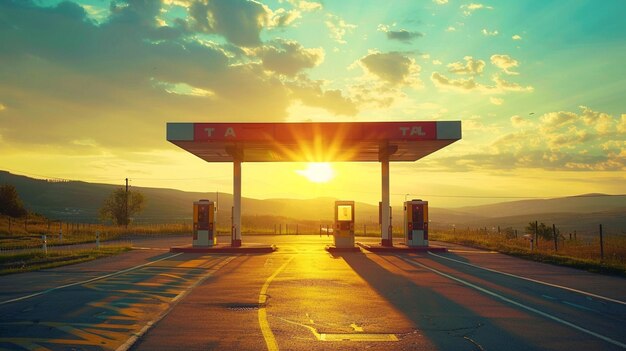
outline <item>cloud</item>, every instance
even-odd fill
[[[496,55],[491,55],[491,63],[502,70],[505,73],[509,75],[517,75],[520,74],[509,70],[512,68],[518,67],[519,64],[517,60],[514,59],[507,55]]]
[[[256,51],[258,57],[262,59],[262,63],[265,68],[272,71],[289,76],[294,76],[305,69],[314,67],[320,64],[324,59],[325,54],[323,48],[305,48],[297,42],[288,40],[279,39],[272,41],[271,45],[264,45]]]
[[[273,11],[267,6],[255,1],[245,0],[199,0],[191,3],[188,9],[191,19],[183,24],[190,30],[211,34],[218,34],[222,36],[234,45],[245,47],[255,47],[261,44],[260,33],[265,28],[270,28],[287,26],[300,16],[300,12],[296,10],[288,11],[281,8]]]
[[[422,68],[413,59],[399,52],[390,52],[386,53],[376,52],[372,52],[361,58],[358,62],[365,71],[392,85],[408,85],[415,86],[419,85],[419,80],[417,76]]]
[[[457,62],[451,63],[447,65],[449,72],[459,74],[465,74],[474,75],[479,74],[483,72],[486,63],[482,60],[475,60],[470,56],[464,56],[465,63],[461,62]]]
[[[454,171],[479,170],[506,170],[539,169],[555,171],[626,171],[626,136],[619,131],[621,121],[606,113],[593,111],[593,115],[610,117],[611,119],[606,131],[598,131],[593,123],[588,125],[586,120],[589,116],[591,110],[583,106],[580,113],[565,111],[548,112],[537,119],[526,118],[516,115],[510,118],[513,131],[502,135],[494,141],[484,145],[477,145],[467,152],[451,156],[437,158],[435,165],[441,168]],[[470,129],[481,128],[480,122],[471,117]]]
[[[530,123],[528,120],[518,115],[515,115],[510,118],[511,124],[514,126],[512,127],[519,128],[524,127],[529,125]]]
[[[512,91],[513,92],[531,92],[535,89],[531,86],[523,86],[517,83],[510,82],[503,79],[498,75],[494,75],[491,80],[495,83],[495,87],[492,87],[491,90],[498,92]]]
[[[578,106],[583,110],[582,114],[582,118],[586,126],[593,126],[596,131],[599,135],[604,135],[610,133],[615,122],[612,116],[608,115],[610,114],[595,111],[585,106]],[[620,126],[619,123],[617,126],[618,130]]]
[[[436,86],[443,87],[450,87],[458,89],[467,91],[472,90],[480,86],[475,82],[474,78],[462,79],[450,79],[437,72],[433,72],[431,75],[431,80]]]
[[[279,27],[285,27],[293,23],[297,19],[301,17],[301,14],[299,10],[293,10],[289,11],[282,8],[280,8],[275,11],[271,12],[271,15],[268,28]]]
[[[544,114],[540,119],[543,130],[548,131],[554,130],[567,125],[575,122],[578,120],[578,116],[572,112],[558,111],[560,112],[552,112]]]
[[[502,105],[504,102],[504,100],[500,98],[492,97],[489,98],[489,99],[492,104],[497,105]]]
[[[490,10],[494,8],[493,7],[475,3],[472,3],[468,4],[462,5],[459,7],[463,10],[463,14],[466,16],[470,16],[473,12],[477,10],[486,9]]]
[[[414,39],[418,38],[423,37],[423,34],[419,32],[414,32],[408,31],[404,29],[401,29],[397,31],[392,30],[386,25],[379,25],[378,28],[379,31],[386,33],[387,38],[391,40],[395,40],[400,41],[406,43],[411,43]]]
[[[516,116],[511,117],[511,124],[516,130],[509,134],[502,136],[491,145],[496,154],[511,158],[510,163],[516,167],[530,167],[550,169],[611,171],[626,170],[626,137],[619,133],[619,121],[608,114],[594,111],[581,105],[581,113],[566,111],[548,112],[535,121]],[[595,122],[599,122],[604,125],[600,129]]]
[[[465,92],[476,91],[486,94],[501,94],[507,92],[533,92],[533,86],[522,86],[516,83],[507,81],[497,75],[493,75],[491,79],[494,84],[492,85],[486,85],[476,82],[475,78],[471,77],[467,79],[452,79],[445,76],[438,72],[433,72],[431,75],[431,81],[438,87],[442,89],[453,89]]]
[[[444,5],[448,3],[448,0],[433,0],[433,2],[439,5]]]
[[[351,99],[343,96],[342,92],[338,90],[328,90],[324,91],[322,88],[324,83],[323,81],[315,81],[301,76],[296,80],[287,84],[292,92],[294,98],[309,106],[320,107],[332,112],[336,115],[344,115],[353,116],[358,113],[358,108],[355,102]]]
[[[137,151],[162,149],[166,145],[163,135],[164,122],[201,120],[282,121],[288,116],[288,108],[297,102],[323,108],[331,114],[355,115],[359,106],[336,88],[328,89],[324,83],[309,83],[305,71],[323,61],[323,51],[301,47],[297,42],[278,40],[242,50],[237,44],[256,45],[260,28],[253,23],[266,25],[272,14],[260,5],[234,1],[244,7],[238,10],[218,1],[211,3],[204,13],[218,14],[217,18],[211,17],[211,36],[193,21],[173,21],[163,29],[156,19],[169,9],[180,11],[186,8],[153,2],[130,1],[123,6],[113,6],[106,21],[95,23],[81,6],[66,2],[50,7],[41,7],[28,2],[0,2],[0,11],[4,21],[0,28],[0,93],[3,105],[10,107],[2,111],[2,144],[25,150],[34,150],[39,147],[57,148],[60,154],[72,149],[71,140],[91,140],[110,152],[132,148]],[[237,21],[247,21],[252,13],[261,17],[241,31],[249,33],[220,44],[212,41],[218,30],[226,37],[231,29],[217,24],[227,17],[243,14]],[[229,10],[214,8],[210,6],[222,6]]]
[[[621,116],[621,120],[618,122],[617,129],[619,133],[626,133],[626,114],[622,114]]]
[[[450,26],[446,28],[445,31],[448,32],[452,32],[456,31],[456,28],[452,26]]]
[[[512,36],[512,39],[515,40],[522,40],[522,37],[519,35],[516,34]]]
[[[481,33],[486,36],[497,36],[499,34],[498,30],[496,30],[490,31],[486,29],[482,29]]]
[[[337,42],[342,44],[346,44],[346,41],[344,39],[345,35],[352,32],[357,26],[355,25],[346,23],[343,19],[335,15],[331,14],[327,14],[325,23],[330,32],[331,38]]]
[[[321,3],[312,1],[298,0],[288,0],[288,2],[300,10],[306,12],[321,10],[323,9],[323,5]]]
[[[210,97],[215,95],[215,93],[211,91],[205,89],[194,87],[188,84],[184,83],[172,83],[156,81],[154,86],[160,87],[168,93],[173,94],[192,96],[199,97]]]

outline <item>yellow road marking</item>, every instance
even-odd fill
[[[364,331],[362,327],[358,326],[356,323],[352,323],[350,326],[354,329],[355,332],[362,332]]]
[[[192,260],[184,262],[178,265],[177,266],[177,267],[186,268],[195,268],[200,266],[208,261],[207,259],[195,259],[197,260]]]
[[[267,296],[266,294],[270,284],[275,277],[282,272],[295,256],[292,256],[266,280],[264,284],[261,289],[259,296],[259,301],[258,318],[260,327],[266,344],[269,351],[275,351],[279,350],[276,340],[267,320],[267,314],[265,304],[267,300]]]
[[[301,326],[311,331],[317,341],[343,341],[366,342],[392,342],[399,341],[395,334],[383,333],[374,333],[370,334],[366,333],[320,333],[314,328],[308,325],[292,321],[278,317],[282,320],[292,324]]]
[[[357,333],[335,334],[321,333],[319,341],[350,341],[373,342],[398,341],[398,338],[393,334],[369,334]]]

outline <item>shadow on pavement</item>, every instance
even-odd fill
[[[417,329],[439,349],[444,350],[482,350],[485,343],[492,347],[484,347],[484,349],[505,349],[509,351],[516,350],[532,350],[537,348],[517,336],[489,321],[491,317],[480,315],[460,303],[471,303],[471,301],[453,301],[425,284],[421,285],[402,276],[391,272],[372,260],[366,255],[362,253],[347,253],[339,256],[378,293],[400,312],[413,322]],[[450,289],[466,289],[450,281]],[[398,257],[395,255],[379,255],[381,256]],[[424,272],[424,279],[428,274]],[[458,296],[463,294],[454,294]]]

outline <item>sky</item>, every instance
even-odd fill
[[[445,121],[462,120],[463,139],[414,163],[392,163],[390,167],[392,205],[411,197],[427,200],[435,207],[456,207],[528,198],[546,198],[591,193],[626,194],[626,50],[626,0],[534,0],[512,1],[429,0],[413,1],[353,1],[142,0],[4,1],[0,1],[0,169],[23,175],[123,185],[127,177],[132,187],[159,187],[201,192],[232,192],[232,163],[208,163],[166,141],[166,122]],[[309,198],[326,196],[375,204],[381,199],[380,163],[334,163],[311,169],[304,163],[243,163],[243,196],[257,198]]]

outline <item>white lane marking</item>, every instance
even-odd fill
[[[126,273],[130,271],[150,265],[157,262],[175,257],[180,255],[183,253],[177,253],[172,255],[164,257],[160,259],[143,264],[132,267],[119,271],[86,280],[68,284],[63,285],[51,288],[35,293],[28,295],[23,296],[0,302],[0,306],[1,305],[24,300],[58,290],[65,288],[88,283],[99,280]]]
[[[585,310],[598,313],[599,312],[595,310],[578,304],[562,300],[561,302],[570,306],[584,310]]]
[[[491,296],[511,304],[518,307],[534,313],[585,333],[622,348],[626,348],[626,344],[589,330],[567,321],[560,318],[513,300],[494,292],[459,278],[452,276],[448,274],[414,261],[401,257],[401,259],[412,265],[420,267],[431,271],[437,274],[457,282]]]
[[[203,276],[193,284],[173,298],[168,308],[165,310],[154,319],[146,324],[141,330],[134,334],[123,344],[118,347],[115,351],[126,351],[130,349],[138,339],[142,337],[151,327],[155,325],[174,309],[175,306],[196,287],[218,271],[238,256],[230,256],[219,263],[211,266],[208,273]]]
[[[542,294],[541,296],[547,299],[552,300],[556,300],[556,298],[551,296]]]
[[[512,277],[529,281],[540,284],[557,288],[577,293],[588,296],[607,301],[613,302],[619,304],[626,305],[626,302],[591,293],[567,287],[538,280],[496,270],[479,266],[436,254],[429,252],[428,254],[447,260],[462,264],[476,268]]]

